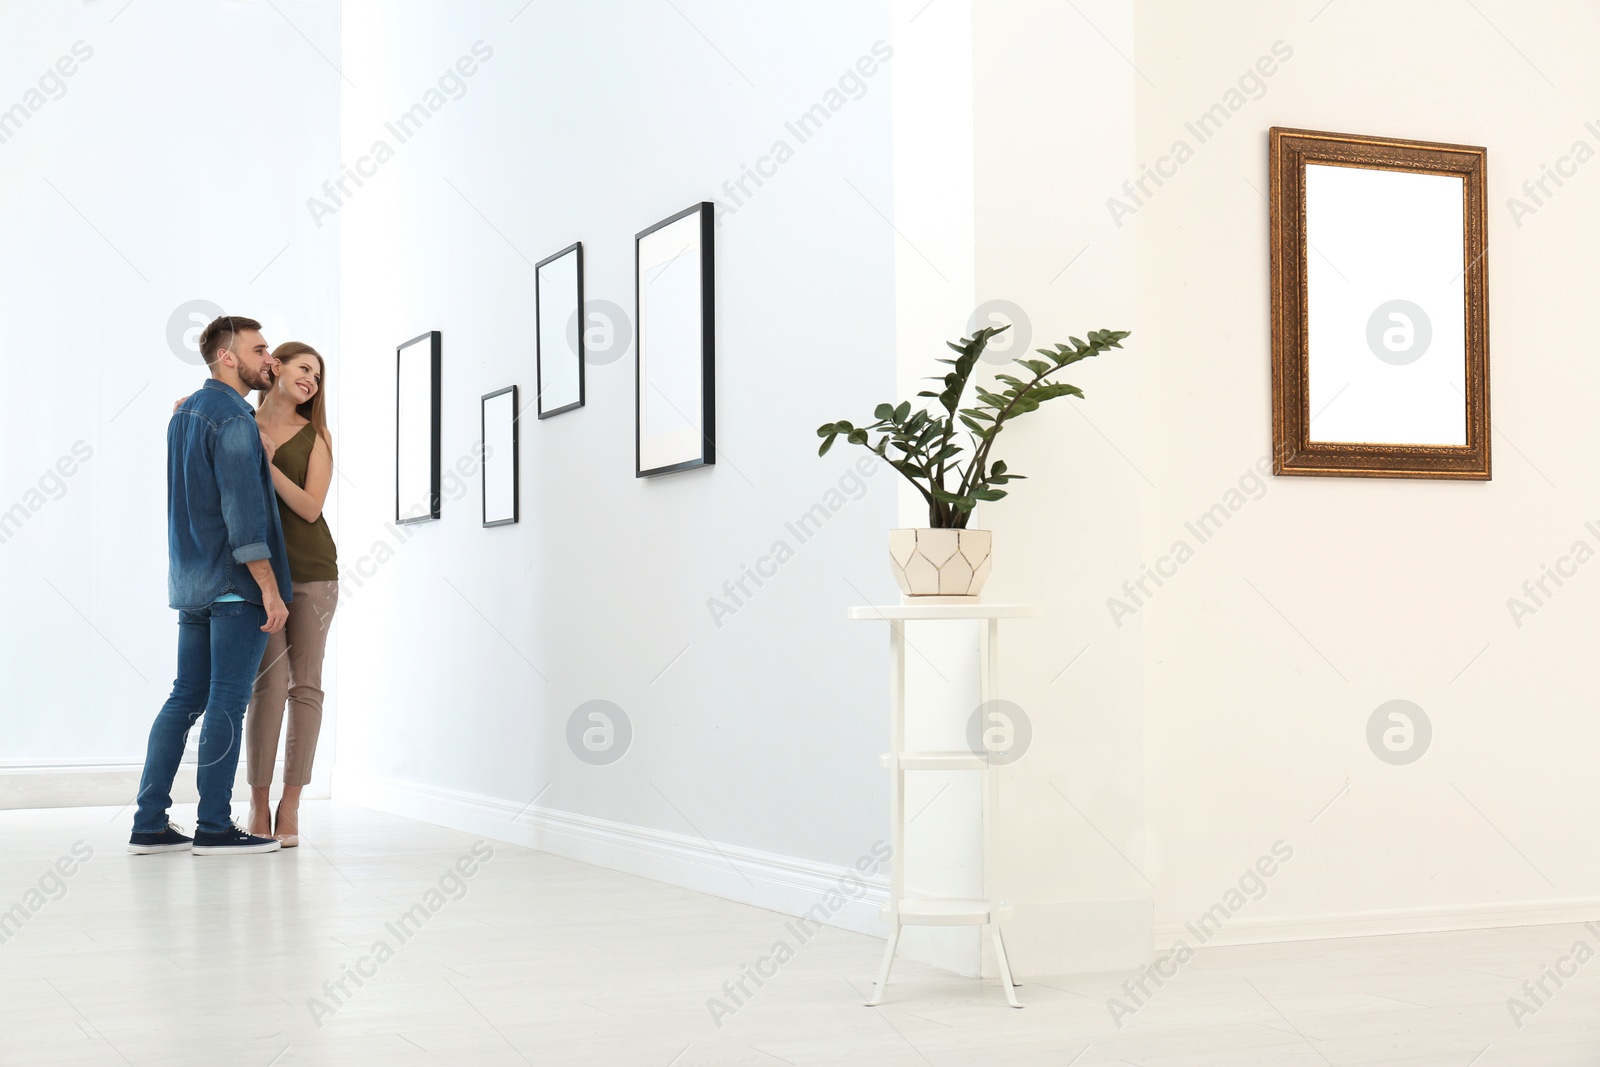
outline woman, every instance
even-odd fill
[[[256,419],[271,466],[294,592],[285,628],[269,637],[246,719],[247,776],[251,791],[249,833],[276,837],[285,849],[298,846],[298,806],[302,789],[309,781],[322,718],[321,667],[338,591],[335,545],[322,511],[332,479],[332,443],[325,416],[324,361],[315,348],[300,342],[285,342],[272,353],[277,366],[272,386],[261,391]],[[275,818],[269,818],[270,789],[286,704],[288,720],[283,791]]]

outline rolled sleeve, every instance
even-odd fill
[[[248,415],[239,415],[218,425],[214,456],[215,475],[220,499],[222,515],[235,560],[242,563],[270,557],[267,505],[263,471],[263,452],[256,420]]]

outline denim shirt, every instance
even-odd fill
[[[212,377],[182,403],[168,424],[169,604],[173,609],[199,609],[230,592],[260,606],[262,592],[246,563],[269,558],[283,602],[292,600],[291,579],[272,479],[253,409],[234,388]]]

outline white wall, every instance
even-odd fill
[[[0,507],[15,517],[0,529],[0,603],[7,605],[0,659],[7,692],[0,704],[0,767],[142,763],[147,727],[169,692],[175,662],[176,614],[167,608],[165,430],[172,402],[204,381],[205,368],[181,360],[168,346],[168,318],[187,301],[203,299],[262,320],[270,343],[297,337],[323,347],[337,365],[337,231],[310,226],[302,200],[337,165],[337,74],[317,52],[338,56],[338,6],[329,0],[253,4],[198,2],[126,5],[106,0],[93,3],[10,3],[0,13],[0,109],[24,105],[11,126],[0,126],[1,347],[8,400],[0,427]],[[76,68],[36,97],[26,95],[79,42]],[[46,475],[65,456],[67,476],[58,482]]]
[[[1600,813],[1590,758],[1600,738],[1592,702],[1600,575],[1585,567],[1519,627],[1506,601],[1584,539],[1598,481],[1585,448],[1596,381],[1589,279],[1595,275],[1600,164],[1587,163],[1519,226],[1507,201],[1581,141],[1600,151],[1593,104],[1600,82],[1587,51],[1600,24],[1591,4],[1338,3],[1139,6],[1139,160],[1154,164],[1195,119],[1280,39],[1293,55],[1138,211],[1145,468],[1155,486],[1146,493],[1143,560],[1151,564],[1270,451],[1267,127],[1277,125],[1488,146],[1493,480],[1487,483],[1319,478],[1270,478],[1144,607],[1149,802],[1158,923],[1169,929],[1209,908],[1280,838],[1295,854],[1228,926],[1229,939],[1417,928],[1600,914],[1600,860],[1581,846]],[[1365,724],[1377,705],[1398,697],[1420,704],[1433,723],[1432,749],[1408,767],[1381,763],[1365,744]]]
[[[1096,328],[1132,327],[1132,231],[1065,271],[1079,235],[1098,220],[1093,194],[1133,158],[1132,76],[1072,14],[1019,2],[975,15],[964,5],[770,10],[606,5],[583,10],[345,6],[345,162],[370,154],[369,177],[344,203],[343,347],[370,388],[345,390],[343,526],[351,554],[370,545],[369,579],[347,588],[341,612],[341,795],[775,906],[791,903],[788,863],[814,881],[861,858],[886,831],[883,627],[843,624],[845,605],[897,598],[883,562],[900,495],[890,472],[867,465],[868,497],[848,505],[735,616],[715,625],[705,601],[763,552],[863,454],[842,449],[816,460],[814,426],[915,390],[970,322],[978,296],[1025,304],[1038,345]],[[1003,892],[1019,902],[1018,964],[1032,973],[1138,960],[1148,939],[1149,894],[1139,875],[1143,831],[1137,631],[1078,655],[1100,614],[1086,575],[1118,573],[1136,559],[1138,473],[1121,454],[1138,445],[1132,352],[1076,375],[1095,394],[1093,423],[1059,405],[1017,430],[1004,456],[1031,475],[1003,511],[979,517],[1001,532],[993,596],[1046,602],[1046,620],[1007,626],[1006,691],[1035,717],[1035,749],[1004,789]],[[579,238],[585,242],[587,297],[632,308],[632,233],[705,196],[735,207],[718,230],[718,466],[646,482],[632,477],[632,356],[589,368],[589,407],[523,428],[522,523],[483,531],[473,453],[480,395],[514,382],[532,390],[532,262]],[[444,464],[470,473],[447,490],[441,522],[392,530],[393,346],[431,328],[444,333]],[[896,53],[746,204],[722,183],[758,158],[880,40]],[[615,766],[589,767],[566,748],[567,716],[591,699],[615,700],[634,723],[633,749]],[[401,143],[387,127],[463,56],[472,75],[448,83],[421,132]],[[963,933],[908,942],[911,953],[972,971],[977,944]],[[954,788],[918,827],[937,840],[971,830]],[[947,647],[955,711],[968,711],[969,653],[958,636]],[[1132,7],[1108,2],[1092,14],[1127,41]],[[1085,77],[1070,85],[1049,74],[1064,50]],[[725,852],[765,873],[729,878]],[[860,908],[840,921],[874,930],[873,913]],[[912,799],[935,796],[940,782],[918,781]],[[1062,496],[1082,501],[1063,524]],[[1036,142],[1040,120],[1061,136]],[[944,874],[968,871],[954,852]]]
[[[1029,974],[1136,966],[1149,942],[1150,889],[1142,874],[1144,843],[1139,627],[1103,635],[1101,605],[1083,591],[1136,565],[1139,497],[1134,232],[1100,233],[1097,194],[1134,156],[1133,73],[1093,27],[1132,48],[1133,7],[1119,0],[1073,8],[1033,0],[929,6],[913,1],[896,5],[896,198],[899,374],[902,396],[926,387],[946,343],[985,325],[1013,322],[978,369],[980,378],[1011,368],[1003,361],[1096,329],[1134,329],[1127,348],[1059,375],[1087,390],[1086,401],[1058,400],[1008,427],[992,454],[1027,479],[1010,484],[1007,500],[978,508],[972,525],[993,530],[995,563],[985,600],[1041,604],[1042,618],[1001,622],[1000,691],[1032,729],[1022,759],[1000,773],[999,822],[990,891],[1016,904],[1008,941],[1014,967]],[[980,896],[981,860],[976,843],[977,784],[972,775],[920,773],[908,779],[908,884],[916,894]],[[944,728],[944,748],[958,747],[976,703],[976,625],[926,623],[907,626],[911,720]],[[909,930],[908,952],[969,974],[981,970],[979,930]],[[917,496],[904,493],[899,524],[926,525],[926,510]]]
[[[1008,625],[1003,684],[1033,719],[1034,747],[1003,785],[1005,877],[1019,910],[1013,948],[1024,972],[1126,964],[1144,951],[1151,912],[1162,945],[1282,840],[1294,854],[1227,923],[1223,941],[1595,916],[1600,909],[1600,863],[1573,847],[1597,813],[1584,762],[1600,731],[1587,709],[1595,582],[1585,566],[1518,624],[1506,601],[1593,534],[1580,435],[1596,373],[1585,354],[1597,174],[1588,161],[1520,218],[1506,201],[1565,155],[1599,153],[1589,7],[1324,4],[1028,3],[735,8],[726,5],[296,4],[10,5],[2,18],[0,69],[43,73],[82,39],[94,54],[0,146],[8,417],[0,422],[0,506],[27,513],[0,545],[0,602],[15,605],[1,641],[0,766],[136,763],[172,670],[162,479],[167,405],[203,376],[165,347],[168,315],[204,297],[330,352],[339,468],[333,516],[346,578],[335,640],[337,735],[323,742],[345,796],[773,906],[803,911],[886,833],[883,633],[843,619],[846,605],[892,598],[883,531],[914,516],[885,469],[843,484],[860,452],[814,456],[816,424],[867,412],[916,378],[986,300],[1020,305],[1037,345],[1100,326],[1135,330],[1129,349],[1070,374],[1090,398],[1060,402],[1009,430],[1006,458],[1032,478],[977,522],[997,531],[991,598],[1043,602],[1044,619]],[[1250,477],[1269,449],[1266,129],[1274,124],[1489,145],[1494,480],[1486,484]],[[533,380],[532,261],[581,238],[589,299],[633,309],[633,233],[704,197],[724,202],[717,241],[719,464],[654,480],[632,477],[633,350],[590,366],[588,407],[523,429],[522,522],[484,531],[473,459],[480,394]],[[393,346],[430,328],[444,332],[446,480],[443,520],[395,530],[393,515]],[[1399,696],[1424,707],[1436,734],[1422,761],[1396,768],[1368,751],[1364,726],[1377,704]],[[1109,607],[1208,507],[1242,499],[1222,530],[1119,624]],[[579,762],[564,737],[572,710],[591,699],[616,701],[633,722],[633,747],[610,767]],[[787,128],[881,40],[897,49],[804,145]],[[719,627],[706,603],[782,539],[795,554]],[[1223,131],[1200,145],[1186,126],[1280,43],[1270,76],[1249,84]],[[1183,137],[1195,155],[1134,203],[1123,189]],[[782,139],[795,151],[747,196],[731,185]],[[785,525],[820,501],[840,506],[803,545]],[[421,101],[431,117],[405,144],[384,125]],[[80,439],[94,452],[60,483],[39,480]],[[836,921],[872,930],[873,909],[854,905]],[[341,160],[366,175],[332,198]]]
[[[1098,329],[1133,331],[1124,348],[1075,365],[1054,377],[1082,387],[1085,399],[1060,398],[1015,423],[994,453],[1029,479],[1010,484],[1008,499],[980,509],[979,524],[995,529],[997,559],[991,599],[1042,603],[1042,619],[1009,624],[1003,672],[1005,694],[1030,716],[1034,738],[1024,758],[1002,776],[1006,877],[1019,904],[1010,941],[1026,974],[1131,966],[1148,940],[1152,891],[1145,850],[1140,626],[1107,633],[1093,593],[1137,562],[1140,492],[1146,487],[1139,394],[1147,378],[1142,305],[1137,302],[1135,226],[1108,233],[1101,224],[1096,195],[1133,162],[1136,75],[1123,56],[1134,51],[1134,4],[1126,0],[1061,5],[1041,0],[978,4],[974,38],[978,256],[977,299],[1017,304],[1032,335],[1028,353]]]
[[[371,577],[342,591],[340,794],[441,819],[441,803],[497,820],[503,837],[559,822],[656,848],[672,834],[732,896],[754,889],[720,852],[742,848],[834,867],[852,866],[886,835],[883,636],[844,619],[846,605],[892,595],[884,542],[895,508],[889,473],[879,470],[803,545],[785,528],[849,475],[859,456],[839,449],[818,460],[816,425],[865,414],[894,391],[893,232],[879,213],[890,208],[889,69],[881,68],[803,145],[786,129],[891,32],[882,8],[839,3],[773,12],[710,4],[672,5],[408,4],[346,3],[344,157],[350,164],[385,137],[396,151],[338,211],[344,231],[341,551],[349,563],[368,552]],[[470,462],[482,394],[516,382],[527,405],[534,391],[533,262],[576,240],[584,241],[587,299],[633,308],[633,233],[704,198],[732,206],[717,231],[717,465],[654,479],[633,477],[633,352],[588,368],[587,407],[522,427],[521,523],[487,530],[480,527],[481,485]],[[468,458],[470,475],[446,490],[441,521],[393,530],[394,346],[431,328],[443,331],[443,463]],[[631,750],[609,767],[581,763],[566,746],[566,722],[578,705],[600,698],[618,703],[634,726]],[[781,539],[795,555],[720,627],[706,603]],[[481,41],[479,61],[404,145],[386,128]],[[725,188],[782,138],[796,150],[748,199]],[[574,850],[570,839],[527,838],[548,848]]]

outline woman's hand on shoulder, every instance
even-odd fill
[[[184,402],[188,399],[188,395],[184,395],[176,400],[173,406],[174,415]]]

